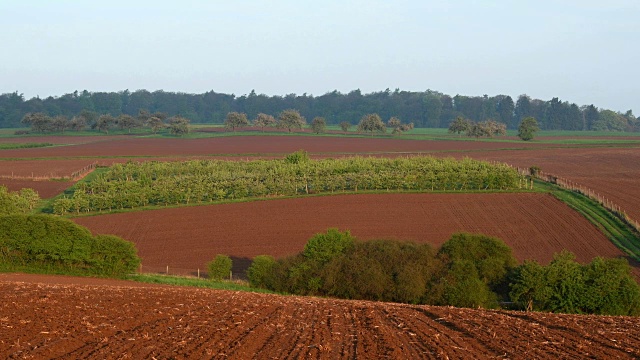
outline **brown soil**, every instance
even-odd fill
[[[228,137],[193,139],[140,138],[118,138],[111,141],[95,142],[75,145],[47,148],[11,149],[0,151],[0,158],[26,158],[67,157],[156,156],[203,155],[226,154],[282,154],[304,149],[311,153],[365,153],[388,152],[419,152],[479,150],[532,147],[539,147],[544,144],[530,143],[510,143],[471,141],[435,141],[376,138],[354,138],[299,136],[234,136]]]
[[[48,160],[0,160],[0,179],[5,178],[28,178],[41,179],[71,177],[73,173],[97,161],[92,159],[50,159]]]
[[[75,222],[87,227],[94,233],[115,234],[134,242],[145,265],[163,270],[167,264],[170,268],[201,269],[217,254],[226,254],[240,262],[234,271],[243,271],[248,264],[248,259],[263,254],[279,257],[300,252],[309,238],[314,234],[332,227],[351,231],[358,239],[393,238],[433,244],[436,248],[446,241],[453,233],[463,231],[500,237],[510,246],[519,260],[534,259],[547,264],[556,252],[566,249],[575,253],[579,261],[586,262],[597,256],[611,257],[622,256],[621,252],[600,232],[583,217],[550,195],[527,193],[504,194],[372,194],[327,196],[166,209],[76,218]]]
[[[0,178],[0,185],[6,186],[11,191],[18,191],[24,188],[30,188],[36,191],[42,199],[46,199],[51,198],[61,193],[75,183],[71,181],[36,181],[26,180],[4,179]]]
[[[548,314],[407,305],[197,289],[158,287],[100,281],[101,285],[74,285],[58,277],[6,276],[0,273],[0,358],[62,358],[69,359],[106,358],[245,359],[249,358],[378,359],[493,359],[497,358],[528,359],[586,358],[629,359],[640,357],[640,326],[637,318]]]
[[[592,189],[617,204],[633,218],[640,222],[640,153],[640,148],[584,148],[580,149],[563,149],[545,150],[541,149],[521,151],[469,152],[447,155],[466,156],[478,159],[502,161],[520,167],[527,168],[534,165],[538,166],[544,171],[565,178]]]

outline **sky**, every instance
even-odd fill
[[[254,91],[268,95],[309,94],[317,96],[335,90],[345,93],[359,88],[363,93],[398,89],[410,91],[436,90],[449,95],[510,95],[516,100],[521,93],[546,101],[554,97],[580,105],[594,104],[598,107],[624,112],[631,109],[640,114],[640,0],[508,0],[336,1],[272,0],[205,1],[201,0],[162,1],[128,0],[96,1],[0,0],[0,93],[19,91],[27,98],[57,96],[76,91],[162,90],[190,93],[214,92],[241,95]]]

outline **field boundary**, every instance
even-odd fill
[[[20,180],[41,181],[77,181],[81,179],[93,171],[98,166],[98,162],[96,161],[88,165],[87,165],[80,169],[71,173],[70,177],[64,176],[33,176],[33,172],[31,176],[21,176],[12,174],[10,175],[0,175],[0,179]]]

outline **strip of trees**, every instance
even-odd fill
[[[303,150],[289,155],[284,159],[247,161],[197,160],[181,162],[129,162],[125,164],[115,164],[89,182],[78,183],[72,198],[60,198],[53,203],[54,213],[60,214],[107,210],[155,205],[185,204],[254,197],[285,196],[326,192],[375,190],[398,191],[479,191],[511,190],[526,188],[526,178],[513,168],[504,164],[493,164],[468,158],[461,160],[434,158],[425,156],[394,159],[363,157],[311,160]]]
[[[32,189],[24,188],[16,192],[9,192],[6,186],[0,185],[0,215],[17,214],[27,214],[33,210],[36,207],[40,200],[38,193]]]
[[[467,307],[498,308],[500,304],[511,303],[518,309],[572,313],[620,315],[640,315],[640,288],[631,275],[631,269],[626,260],[597,258],[587,265],[578,264],[571,253],[565,252],[556,255],[553,261],[546,267],[530,260],[519,266],[509,247],[499,239],[477,234],[456,233],[437,251],[427,244],[386,240],[359,241],[348,232],[330,229],[325,233],[316,234],[308,241],[301,253],[277,260],[265,255],[256,257],[247,272],[251,285],[275,291],[303,295],[316,295],[342,298]]]
[[[168,117],[179,116],[188,119],[193,123],[209,123],[222,124],[230,112],[246,113],[248,119],[255,119],[259,113],[276,115],[287,109],[297,109],[305,119],[324,118],[329,126],[346,122],[355,126],[366,114],[377,113],[385,120],[395,116],[413,123],[418,127],[445,128],[459,116],[479,123],[491,119],[504,124],[510,129],[517,129],[519,123],[526,117],[533,117],[537,119],[542,130],[583,130],[640,131],[640,121],[631,110],[622,113],[590,105],[582,106],[555,98],[547,101],[532,98],[524,94],[515,99],[507,95],[485,96],[452,96],[431,90],[415,92],[387,89],[363,95],[359,89],[346,93],[334,91],[318,96],[289,94],[284,96],[269,96],[252,91],[246,95],[239,96],[210,91],[202,94],[192,94],[158,91],[151,92],[146,90],[111,92],[75,92],[56,97],[26,99],[19,92],[0,94],[0,127],[20,127],[22,118],[28,113],[42,113],[52,118],[61,117],[71,119],[83,113],[104,114],[117,118],[123,114],[135,117],[143,109],[149,113],[164,113]],[[59,131],[67,130],[63,120],[58,127]],[[83,126],[80,122],[74,126]]]
[[[145,110],[141,110],[136,117],[125,114],[121,114],[116,117],[109,114],[104,114],[100,115],[89,111],[83,111],[79,114],[71,118],[61,115],[55,117],[51,117],[46,114],[41,112],[35,113],[28,113],[21,119],[22,124],[30,126],[32,132],[42,133],[53,132],[63,133],[67,130],[78,131],[83,131],[89,129],[95,130],[108,134],[112,129],[126,130],[129,134],[134,129],[147,127],[155,134],[165,129],[171,134],[180,136],[189,133],[190,129],[190,120],[184,117],[178,116],[169,117],[163,113],[156,113],[152,114]],[[25,135],[24,131],[20,131],[20,134]]]

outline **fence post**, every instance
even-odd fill
[[[166,275],[169,275],[169,267],[167,264],[166,269]]]
[[[198,267],[197,272],[197,276],[199,280],[200,278],[200,270]]]

